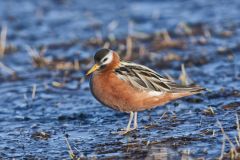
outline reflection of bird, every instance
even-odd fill
[[[153,108],[157,106],[163,105],[173,100],[183,97],[199,93],[205,89],[198,86],[185,86],[177,84],[167,78],[160,75],[154,71],[142,65],[126,62],[121,61],[117,53],[111,50],[107,49],[101,49],[94,55],[95,64],[87,73],[87,75],[93,73],[90,83],[91,90],[96,99],[105,105],[113,109],[121,111],[130,113],[130,118],[126,129],[120,133],[124,134],[128,132],[137,128],[137,112]],[[131,123],[134,116],[134,125],[131,129]]]

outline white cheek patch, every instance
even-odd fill
[[[111,63],[113,58],[113,54],[114,53],[110,52],[103,58],[102,58],[101,62],[102,61],[106,58],[108,59],[104,62],[102,62],[102,65],[105,65]]]

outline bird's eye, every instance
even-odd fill
[[[101,61],[104,62],[108,59],[106,58],[105,58]]]

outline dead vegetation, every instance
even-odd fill
[[[4,25],[2,28],[0,35],[0,58],[3,58],[5,54],[13,52],[14,52],[18,49],[16,47],[10,44],[7,44],[7,30],[8,32],[7,26]]]
[[[78,160],[83,159],[83,157],[79,157],[78,154],[79,153],[77,153],[73,150],[71,145],[70,144],[68,139],[68,135],[64,135],[66,136],[63,138],[65,138],[65,142],[67,146],[69,157],[71,160]]]
[[[135,59],[133,58],[140,57],[138,56],[140,55],[135,53],[139,53],[139,48],[144,49],[142,48],[146,48],[143,46],[148,46],[148,50],[151,52],[155,52],[169,48],[184,49],[186,48],[186,45],[184,41],[179,39],[172,39],[169,35],[167,31],[163,31],[165,32],[159,32],[152,35],[149,35],[144,37],[141,35],[136,35],[139,34],[143,34],[141,33],[135,33],[134,35],[130,35],[125,38],[127,39],[117,39],[113,38],[101,39],[97,36],[84,43],[84,46],[88,48],[89,47],[99,48],[102,47],[108,48],[110,47],[115,50],[119,52],[125,60]],[[151,42],[150,43],[150,44],[147,43]]]
[[[31,138],[33,138],[35,140],[48,140],[50,137],[51,139],[51,137],[50,133],[42,131],[38,132],[34,132],[31,136]]]
[[[91,60],[81,61],[77,60],[77,59],[73,61],[63,60],[54,60],[50,58],[48,58],[44,56],[46,51],[47,51],[47,48],[44,47],[39,50],[41,51],[37,51],[37,50],[32,48],[28,46],[26,49],[27,49],[29,55],[32,59],[33,64],[35,67],[42,68],[47,68],[53,70],[68,70],[79,71],[82,69],[81,66],[83,64],[85,65],[89,63],[90,61]]]
[[[0,63],[0,69],[7,74],[12,75],[16,75],[16,72],[12,69],[1,62]]]
[[[5,26],[3,27],[2,28],[0,35],[0,57],[3,57],[5,52],[6,46],[7,32],[7,27]]]
[[[9,80],[14,80],[18,79],[18,76],[16,71],[15,71],[11,68],[6,65],[2,62],[0,62],[0,76],[2,76],[0,79],[4,77],[5,77]]]
[[[183,50],[187,48],[187,44],[184,40],[186,36],[193,36],[200,35],[202,36],[199,41],[200,44],[207,44],[207,40],[203,38],[205,37],[207,38],[211,37],[211,32],[209,28],[203,24],[202,24],[189,25],[185,23],[181,23],[176,27],[175,31],[161,30],[163,31],[155,31],[157,32],[151,34],[147,33],[132,31],[130,33],[126,38],[127,39],[120,39],[111,34],[105,38],[104,39],[100,32],[97,32],[96,36],[85,42],[83,45],[84,46],[88,48],[91,47],[97,48],[105,46],[106,48],[110,47],[115,50],[120,52],[120,54],[123,54],[126,59],[132,58],[133,54],[131,53],[138,53],[139,47],[140,49],[141,44],[144,44],[150,52],[157,52],[166,49],[183,49]],[[133,29],[128,29],[131,30]]]
[[[234,102],[232,102],[222,106],[222,107],[224,110],[228,110],[237,109],[235,108],[240,107],[240,102],[238,101]]]
[[[214,110],[210,105],[209,107],[204,110],[203,109],[203,114],[209,116],[214,116],[215,115],[215,111]]]
[[[179,76],[180,82],[181,80],[182,85],[190,85],[192,82],[187,74],[187,72],[186,72],[184,64],[181,65],[181,71],[182,69],[181,75]]]
[[[238,115],[236,115],[236,123],[237,127],[236,132],[237,133],[233,140],[227,135],[223,127],[221,122],[219,121],[217,121],[217,123],[219,127],[220,128],[223,135],[223,142],[222,147],[221,154],[219,158],[219,160],[227,160],[225,159],[234,160],[239,160],[240,158],[240,127]],[[230,149],[226,152],[225,153],[225,148],[227,142],[230,146]]]
[[[153,40],[151,44],[150,49],[151,47],[153,51],[157,51],[169,48],[178,49],[186,49],[187,46],[184,40],[178,39],[172,39],[169,34],[168,31],[162,31],[164,32],[156,33],[156,34],[153,38]]]
[[[158,31],[154,33],[150,34],[146,33],[133,31],[131,25],[128,26],[130,31],[126,38],[118,38],[111,34],[104,38],[100,32],[96,30],[96,36],[85,41],[83,41],[81,45],[85,48],[110,48],[117,51],[121,55],[122,59],[127,61],[134,60],[141,60],[142,59],[147,60],[147,59],[155,63],[155,67],[167,68],[173,64],[170,63],[177,62],[184,63],[187,67],[197,65],[202,65],[208,63],[209,59],[205,55],[201,54],[193,55],[188,55],[183,57],[176,53],[172,51],[168,52],[160,56],[162,57],[155,62],[153,61],[154,54],[158,53],[167,49],[177,49],[184,50],[189,46],[186,42],[186,36],[201,36],[200,41],[201,44],[205,44],[207,43],[206,39],[211,37],[212,31],[204,24],[197,24],[191,25],[184,23],[180,23],[175,30],[171,31],[167,30]],[[40,68],[47,68],[51,70],[74,70],[72,71],[87,70],[84,66],[88,65],[91,61],[91,56],[87,59],[83,60],[74,59],[76,60],[58,59],[50,58],[45,55],[47,48],[54,49],[52,50],[61,48],[65,49],[77,44],[81,41],[77,39],[72,41],[53,44],[50,44],[46,46],[42,46],[37,50],[32,48],[28,46],[26,48],[28,52],[32,59],[33,65]],[[109,26],[109,30],[112,31],[116,28],[118,22],[112,22]]]

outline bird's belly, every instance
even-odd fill
[[[113,109],[121,111],[130,111],[132,107],[130,107],[132,102],[131,101],[127,92],[130,90],[123,89],[123,86],[116,85],[105,83],[98,83],[92,82],[92,85],[91,90],[95,98],[104,105]],[[134,99],[136,98],[132,96],[134,95],[131,95],[132,99]],[[91,80],[94,81],[94,79]]]
[[[95,77],[94,76],[91,80],[91,90],[96,99],[105,105],[116,110],[127,112],[134,111],[139,111],[152,108],[161,105],[161,94],[157,95],[156,93],[150,93],[145,91],[141,91],[136,89],[129,84],[121,80],[116,77],[108,77],[107,79],[103,79]]]

